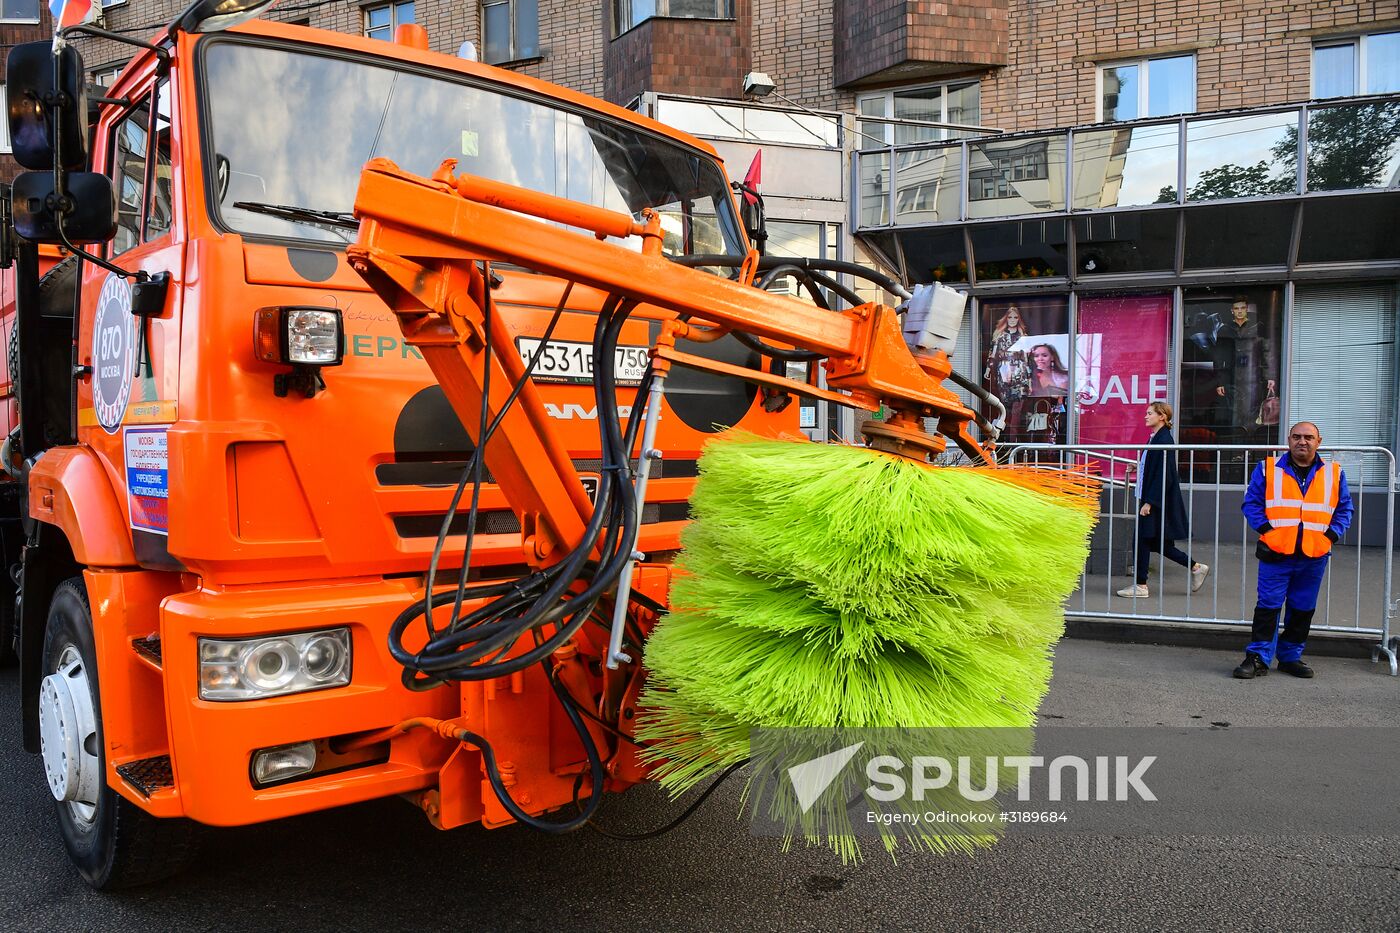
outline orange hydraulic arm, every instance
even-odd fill
[[[915,357],[905,345],[894,310],[874,303],[834,313],[672,262],[661,254],[659,218],[650,215],[642,224],[627,215],[488,180],[451,174],[456,163],[446,162],[431,179],[406,173],[387,160],[375,159],[364,169],[354,209],[361,222],[359,242],[348,250],[350,261],[397,315],[406,340],[420,349],[464,425],[477,424],[483,392],[485,342],[491,341],[492,383],[512,386],[525,367],[498,316],[486,334],[483,306],[489,286],[477,265],[481,261],[508,262],[690,317],[666,322],[654,352],[658,373],[673,362],[727,373],[725,365],[692,357],[675,349],[676,337],[701,341],[732,329],[826,356],[829,392],[792,380],[735,369],[732,373],[798,394],[821,397],[870,411],[887,404],[893,416],[867,428],[872,444],[920,460],[943,449],[944,439],[923,432],[921,418],[939,417],[939,430],[975,458],[991,459],[966,430],[974,415],[942,381],[951,370],[945,353]],[[538,564],[577,542],[592,507],[534,389],[528,385],[499,428],[500,438],[484,451],[486,464],[520,517]],[[640,236],[642,252],[605,242],[605,238]],[[541,222],[532,217],[593,231],[595,236]]]

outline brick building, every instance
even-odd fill
[[[632,106],[712,141],[737,178],[761,148],[773,250],[878,261],[916,282],[943,281],[972,298],[956,363],[1006,398],[1011,439],[1114,443],[1138,438],[1142,402],[1165,398],[1178,407],[1178,439],[1217,444],[1274,442],[1292,417],[1323,422],[1329,441],[1396,447],[1396,291],[1400,260],[1400,0],[608,0],[583,4],[551,0],[286,2],[267,17],[388,38],[402,21],[426,25],[434,50],[453,54],[470,41],[484,60]],[[1031,346],[1006,341],[1008,316],[1051,348],[1072,390],[1034,400],[1026,386]],[[103,8],[107,29],[150,31],[175,16],[177,0],[128,0]],[[126,56],[121,46],[87,38],[79,42],[94,79],[104,79]],[[777,93],[761,102],[743,101],[743,77],[750,71],[771,75]],[[6,22],[7,43],[33,36],[37,26]]]

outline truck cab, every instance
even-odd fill
[[[20,238],[5,283],[4,333],[16,332],[20,427],[7,447],[14,535],[5,533],[19,593],[12,638],[21,668],[25,745],[42,756],[69,856],[96,888],[148,882],[173,872],[188,854],[197,825],[243,825],[395,794],[406,795],[439,827],[513,821],[484,783],[478,753],[426,730],[357,742],[413,717],[463,720],[511,764],[515,800],[537,815],[576,802],[585,753],[544,672],[534,669],[496,681],[413,689],[385,645],[392,622],[424,593],[435,550],[446,581],[511,579],[536,560],[531,523],[486,476],[472,529],[464,511],[444,523],[473,450],[473,435],[384,302],[346,260],[358,226],[352,210],[363,165],[379,157],[426,177],[449,160],[472,175],[632,216],[659,215],[666,255],[743,258],[750,248],[722,164],[709,146],[637,115],[541,81],[428,51],[410,32],[401,44],[260,21],[202,33],[186,13],[139,52],[95,111],[86,169],[110,183],[115,228],[57,249],[44,224],[64,195],[101,215],[101,183],[60,172],[48,198],[15,196]],[[588,491],[601,468],[591,338],[606,293],[499,263],[486,270],[495,308],[533,372],[547,427]],[[649,556],[633,587],[658,612],[666,600],[668,556],[678,549],[699,450],[722,427],[798,434],[796,409],[743,382],[677,369],[668,382],[637,547]],[[628,415],[657,331],[674,313],[642,305],[622,326],[613,367],[620,413]],[[614,713],[636,700],[641,665],[606,674],[596,637],[584,637],[569,672]],[[684,346],[687,352],[757,372],[776,364],[729,336]],[[646,775],[626,745],[612,748],[609,788],[620,789]]]

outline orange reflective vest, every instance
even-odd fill
[[[1271,529],[1261,537],[1268,549],[1280,554],[1289,555],[1296,554],[1300,540],[1299,529],[1301,524],[1301,550],[1307,557],[1321,557],[1330,551],[1332,542],[1326,535],[1339,500],[1341,481],[1341,467],[1335,463],[1322,463],[1304,494],[1296,478],[1272,457],[1264,462],[1265,495],[1264,512]]]

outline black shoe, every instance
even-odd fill
[[[1257,654],[1251,652],[1246,654],[1244,661],[1233,670],[1233,677],[1241,679],[1251,679],[1257,676],[1266,676],[1269,671],[1268,667]],[[1299,676],[1312,676],[1308,674]]]
[[[1288,673],[1294,676],[1302,678],[1311,678],[1315,677],[1315,672],[1310,666],[1301,660],[1294,661],[1279,661],[1278,665],[1278,669],[1282,672]]]

